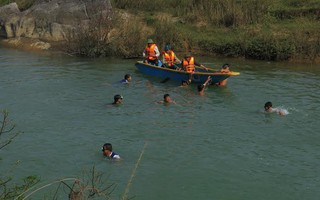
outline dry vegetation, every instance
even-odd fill
[[[146,41],[149,37],[154,39],[160,48],[163,48],[164,44],[169,42],[179,52],[191,51],[201,55],[212,55],[217,54],[235,57],[242,57],[266,60],[285,60],[311,62],[320,62],[320,2],[316,0],[246,0],[242,1],[236,0],[173,0],[169,1],[163,0],[113,0],[112,2],[115,13],[112,20],[93,20],[87,28],[79,27],[70,38],[68,48],[69,52],[81,55],[94,57],[99,56],[121,56],[126,58],[140,56]],[[20,0],[20,5],[29,5],[34,0]],[[6,2],[11,0],[0,0],[0,5]]]
[[[126,0],[114,0],[113,3],[115,8],[124,9],[138,15],[142,11],[144,14],[144,20],[150,26],[157,30],[151,37],[155,38],[158,43],[162,47],[165,40],[174,44],[177,50],[182,51],[189,49],[196,53],[203,54],[221,54],[226,56],[241,57],[268,60],[301,60],[309,62],[319,62],[320,52],[320,40],[318,32],[320,28],[320,2],[316,0],[247,0],[243,1],[231,0],[202,0],[198,1],[190,0],[173,0],[169,2],[164,0],[138,0],[134,1]],[[160,19],[156,13],[163,13],[171,15],[172,21],[164,21]]]

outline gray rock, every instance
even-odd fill
[[[17,38],[22,37],[38,39],[45,41],[65,41],[68,34],[73,29],[80,24],[86,24],[83,22],[90,21],[96,15],[102,15],[111,16],[112,9],[110,0],[39,0],[31,7],[21,13],[16,3],[9,4],[0,8],[0,37],[9,38]]]
[[[16,36],[17,23],[18,25],[20,17],[21,14],[19,9],[16,3],[12,3],[1,7],[0,8],[0,37],[11,38]]]

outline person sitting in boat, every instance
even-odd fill
[[[220,70],[219,72],[224,73],[230,73],[231,72],[230,69],[230,65],[228,64],[224,64]],[[228,79],[229,78],[225,79],[217,83],[218,86],[225,86],[227,83]]]
[[[194,73],[195,71],[195,66],[199,66],[208,71],[208,69],[206,67],[199,63],[195,61],[194,57],[189,54],[186,54],[184,57],[183,61],[182,59],[182,64],[183,70],[189,73]]]
[[[108,157],[110,159],[120,159],[120,156],[116,153],[112,151],[112,144],[108,143],[105,143],[102,147],[102,151],[104,156]]]
[[[206,79],[205,83],[201,84],[199,84],[197,88],[200,96],[204,96],[204,91],[205,89],[209,84],[211,80],[211,76],[208,76],[207,81]]]
[[[127,84],[131,82],[132,78],[130,74],[127,74],[125,75],[123,80],[121,80],[121,83]]]
[[[147,46],[145,48],[144,53],[143,51],[144,62],[147,63],[158,66],[159,62],[158,58],[160,55],[160,54],[159,50],[157,46],[153,41],[152,39],[148,39],[147,42]]]
[[[170,44],[166,44],[163,52],[162,53],[162,59],[163,67],[166,67],[172,69],[181,69],[175,64],[180,64],[181,62],[176,56],[172,49],[171,45]]]

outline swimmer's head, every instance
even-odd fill
[[[112,104],[121,104],[122,102],[123,97],[120,95],[118,94],[114,96],[114,103]]]
[[[172,101],[172,100],[169,94],[165,94],[163,98],[164,98],[164,102],[167,103],[173,102]]]
[[[272,108],[272,102],[268,101],[270,102],[266,102],[264,106],[265,111],[268,112],[270,111],[270,108]]]
[[[126,74],[124,77],[124,79],[129,81],[130,83],[131,79],[132,79],[130,74]]]
[[[112,144],[108,143],[105,143],[102,147],[102,151],[105,156],[108,156],[112,151]]]
[[[191,83],[187,80],[182,80],[181,85],[183,86],[187,86]]]
[[[222,67],[222,69],[227,69],[231,66],[230,65],[226,63],[226,65],[225,63]]]
[[[105,143],[102,147],[102,151],[103,151],[107,150],[112,151],[112,144],[110,143]]]

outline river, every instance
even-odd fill
[[[241,72],[240,76],[230,78],[227,87],[209,87],[203,97],[198,96],[195,85],[182,89],[178,83],[170,80],[163,84],[160,79],[144,75],[135,69],[134,60],[108,59],[87,59],[42,53],[38,54],[4,48],[0,48],[0,109],[6,109],[17,126],[15,131],[23,131],[11,144],[0,151],[0,175],[7,174],[18,180],[29,175],[37,175],[41,180],[37,188],[61,178],[80,177],[94,166],[96,170],[103,173],[103,181],[105,185],[112,184],[116,186],[112,193],[113,199],[120,199],[128,188],[129,196],[141,200],[173,199],[177,200],[206,199],[258,199],[262,200],[279,199],[283,200],[318,199],[320,195],[320,128],[319,124],[320,114],[320,66],[220,58],[199,58],[200,62],[214,68],[228,62],[233,65],[232,70]],[[107,142],[112,143],[114,149],[123,159],[119,162],[112,162],[102,157],[101,146]],[[262,113],[265,101],[272,101],[275,107],[281,107],[290,113],[286,116]],[[177,104],[167,106],[156,104],[168,92]],[[115,94],[123,94],[123,105],[117,107],[109,106]],[[129,86],[118,83],[127,72],[133,76],[133,81]],[[32,199],[37,199],[50,191],[54,191],[57,185],[53,186],[33,195]],[[62,191],[58,199],[67,199],[67,195]]]

